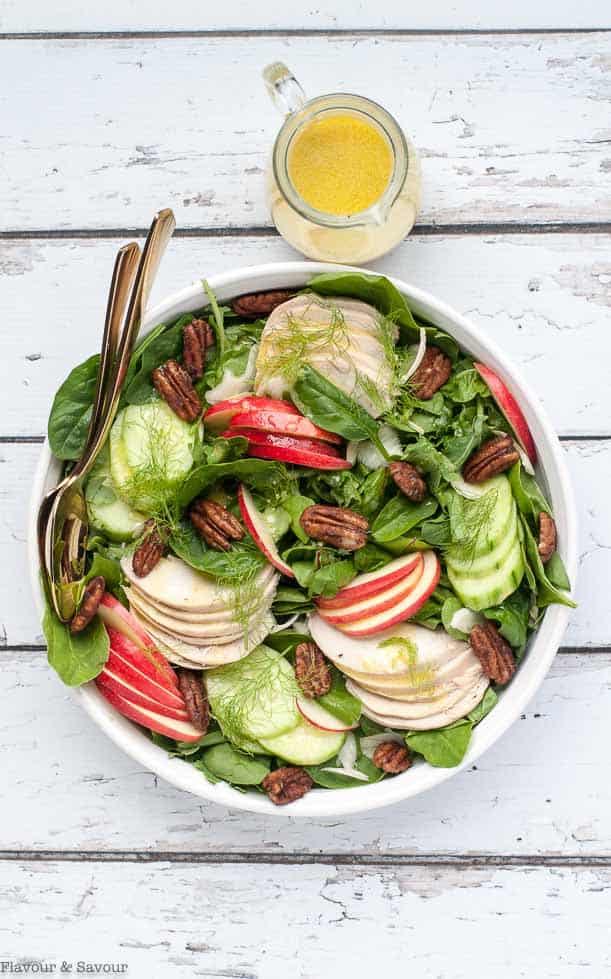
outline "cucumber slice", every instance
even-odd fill
[[[506,533],[494,549],[479,556],[469,558],[465,556],[457,557],[448,552],[446,556],[447,567],[457,574],[475,578],[483,577],[501,569],[515,545],[516,540],[518,540],[518,524],[517,509],[514,504]]]
[[[139,536],[142,531],[146,517],[126,504],[117,495],[112,480],[108,462],[96,465],[87,482],[85,495],[90,523],[112,540],[118,542],[129,541]]]
[[[334,757],[342,747],[346,735],[342,733],[333,733],[321,731],[303,719],[298,725],[288,732],[272,738],[260,738],[261,744],[266,751],[290,763],[298,765],[316,765],[324,763]]]
[[[448,567],[448,576],[454,590],[465,606],[475,611],[480,611],[500,604],[518,588],[524,574],[525,567],[522,549],[519,539],[516,539],[508,556],[501,568],[488,575],[482,577],[474,578],[467,574],[459,574]]]
[[[241,744],[246,740],[259,741],[262,745],[264,738],[280,735],[296,726],[300,718],[296,705],[296,697],[299,692],[292,666],[282,655],[266,646],[261,645],[240,661],[208,671],[206,675],[206,684],[211,711],[227,737]]]
[[[515,513],[515,504],[508,478],[502,474],[482,483],[481,487],[486,493],[475,501],[460,499],[462,518],[466,526],[472,526],[476,529],[475,540],[469,540],[468,553],[458,543],[448,549],[447,557],[454,561],[470,560],[492,552],[504,540],[510,529]],[[494,493],[494,505],[491,511],[482,522],[482,511],[485,506],[488,493]]]

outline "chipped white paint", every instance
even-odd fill
[[[414,236],[373,267],[408,280],[451,303],[499,342],[522,367],[527,379],[543,400],[560,434],[611,435],[611,413],[608,407],[608,361],[598,353],[608,347],[611,264],[607,239],[601,235],[513,235],[495,236]],[[119,239],[91,241],[0,241],[0,308],[10,310],[11,327],[3,341],[6,407],[0,420],[0,435],[42,435],[53,393],[70,368],[90,354],[99,343],[108,281]],[[190,282],[234,267],[287,259],[296,255],[280,238],[226,237],[173,240],[163,261],[152,301],[157,301]],[[14,302],[15,295],[45,296],[45,314],[26,303]],[[588,362],[588,370],[576,370],[575,365]]]
[[[463,979],[484,974],[500,979],[513,979],[517,975],[552,976],[556,979],[603,976],[611,963],[608,939],[608,902],[611,872],[603,869],[492,868],[422,867],[369,868],[322,866],[229,866],[40,864],[23,862],[2,867],[0,906],[3,934],[17,936],[13,954],[60,963],[64,960],[127,963],[129,977],[159,979],[204,976],[233,979],[319,979],[339,974],[354,979],[369,979],[374,969],[392,978],[408,971],[422,979]],[[2,958],[10,958],[11,943]]]
[[[556,0],[540,0],[535,4],[526,0],[515,0],[511,3],[484,4],[479,0],[430,0],[425,4],[406,4],[401,0],[390,0],[374,5],[368,0],[339,0],[325,7],[306,7],[281,0],[266,0],[255,4],[248,0],[229,0],[220,7],[200,0],[179,0],[170,6],[162,0],[110,0],[102,6],[75,3],[71,0],[57,0],[53,3],[25,3],[21,0],[3,0],[0,4],[0,30],[4,32],[78,31],[189,30],[199,31],[304,29],[308,30],[383,29],[424,30],[481,29],[601,28],[610,25],[609,15],[599,0],[584,0],[577,6]]]
[[[264,65],[281,57],[292,66],[308,92],[361,91],[387,106],[411,133],[423,160],[424,204],[420,220],[424,223],[598,221],[609,217],[608,128],[605,67],[606,34],[361,36],[213,37],[161,39],[25,40],[2,44],[2,73],[10,82],[3,95],[1,211],[4,228],[143,227],[153,206],[172,205],[180,227],[220,227],[270,224],[262,193],[262,175],[279,122],[259,76]]]
[[[3,814],[0,849],[28,847],[39,850],[136,850],[173,852],[278,854],[297,853],[365,853],[390,857],[400,854],[527,854],[541,853],[606,854],[609,847],[608,811],[611,806],[607,740],[600,735],[608,721],[608,692],[611,685],[611,654],[559,654],[539,693],[522,718],[475,766],[428,793],[400,805],[347,820],[282,820],[227,810],[179,791],[141,769],[114,746],[82,711],[47,665],[44,653],[0,651],[0,696],[4,705],[0,722],[0,808]]]

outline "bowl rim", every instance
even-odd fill
[[[474,729],[469,750],[460,765],[450,769],[435,768],[424,761],[403,774],[374,784],[334,790],[316,789],[289,807],[276,807],[263,794],[239,792],[224,782],[212,784],[188,762],[167,756],[142,730],[117,713],[99,693],[93,682],[70,691],[92,719],[117,746],[134,760],[179,788],[221,805],[244,811],[297,818],[343,816],[369,811],[406,800],[448,780],[472,764],[507,731],[537,691],[550,668],[569,620],[569,608],[552,604],[532,639],[527,657],[492,712]],[[386,276],[406,297],[410,305],[425,309],[428,319],[446,321],[481,349],[513,393],[518,395],[529,424],[539,433],[536,441],[540,456],[545,455],[547,464],[543,470],[559,524],[562,555],[574,592],[577,572],[577,522],[574,495],[562,448],[544,408],[503,351],[466,317],[445,302],[397,277]],[[246,266],[209,277],[209,285],[222,299],[248,291],[303,286],[315,273],[344,271],[379,275],[385,274],[365,268],[308,261],[289,261]],[[27,545],[31,583],[37,610],[42,613],[43,605],[36,540],[36,515],[53,459],[46,439],[38,461],[30,498]],[[205,305],[207,296],[200,281],[175,292],[146,312],[141,331],[142,336],[163,319]],[[547,480],[548,474],[553,477],[553,486]]]

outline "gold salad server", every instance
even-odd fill
[[[162,256],[175,228],[175,217],[169,208],[157,214],[151,225],[142,253],[137,243],[132,242],[119,250],[115,262],[109,293],[94,404],[83,455],[59,484],[47,493],[39,508],[37,530],[40,561],[44,584],[48,598],[61,621],[68,622],[75,613],[82,588],[88,527],[88,520],[83,484],[106,440],[117,411],[122,388],[153,282]]]

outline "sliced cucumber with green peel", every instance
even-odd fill
[[[472,578],[483,577],[501,569],[518,539],[518,525],[517,508],[513,505],[510,521],[506,532],[494,549],[477,556],[467,557],[464,551],[462,556],[454,556],[450,549],[446,554],[446,564],[454,573]]]
[[[261,738],[260,742],[266,751],[292,764],[299,765],[316,765],[321,764],[335,757],[341,748],[346,737],[345,733],[336,733],[326,732],[318,729],[303,719],[298,725],[288,732],[272,738]]]
[[[502,566],[491,574],[475,578],[467,574],[461,574],[454,571],[448,566],[448,576],[454,590],[465,606],[473,610],[478,611],[499,605],[511,594],[516,590],[522,579],[525,569],[522,546],[517,537],[513,546]]]
[[[261,644],[241,661],[206,671],[206,685],[211,711],[226,736],[240,745],[253,740],[263,744],[263,739],[283,734],[298,725],[300,717],[296,705],[296,697],[299,692],[292,666],[281,654]]]
[[[90,523],[114,541],[121,542],[132,540],[139,536],[142,531],[146,516],[130,507],[118,497],[115,490],[107,460],[103,463],[96,464],[86,484],[85,495]]]
[[[479,488],[483,490],[482,496],[474,500],[460,499],[462,510],[462,521],[466,527],[473,528],[472,537],[464,548],[459,542],[448,549],[448,556],[453,560],[460,561],[463,557],[474,558],[493,552],[509,531],[515,512],[515,504],[508,478],[502,474],[480,484]]]

